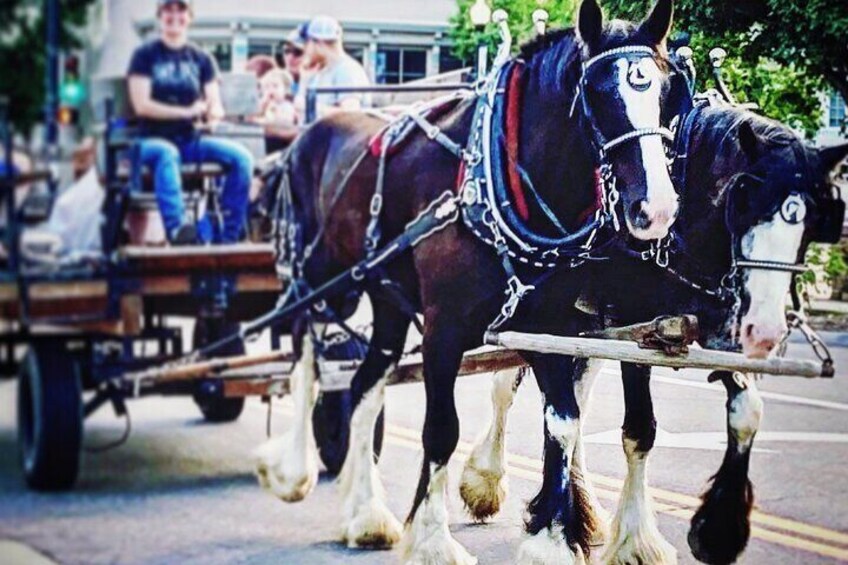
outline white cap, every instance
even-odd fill
[[[306,32],[307,39],[323,41],[336,41],[341,39],[342,33],[342,28],[339,22],[334,18],[322,15],[314,18],[309,22]]]

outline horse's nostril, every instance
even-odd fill
[[[634,203],[631,207],[631,222],[634,227],[638,229],[647,229],[651,225],[651,220],[646,210],[647,204],[643,199]]]
[[[745,337],[749,339],[753,337],[754,328],[754,324],[747,324],[744,328],[743,332]]]

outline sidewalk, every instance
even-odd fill
[[[0,559],[3,565],[55,565],[56,562],[41,554],[35,550],[21,543],[10,540],[0,540]]]

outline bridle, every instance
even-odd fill
[[[612,139],[607,139],[598,127],[586,95],[589,71],[596,65],[611,58],[617,58],[625,55],[635,55],[641,58],[654,58],[658,53],[651,47],[640,45],[613,48],[599,53],[582,64],[582,71],[569,115],[573,116],[579,101],[585,121],[591,130],[588,137],[597,155],[600,184],[605,215],[611,218],[615,232],[619,232],[621,228],[617,213],[617,208],[620,197],[609,156],[612,151],[628,143],[650,136],[660,136],[664,142],[671,144],[674,140],[674,134],[670,129],[660,126],[634,129]]]
[[[578,90],[572,110],[572,114],[579,98],[583,113],[592,129],[592,142],[599,155],[600,164],[607,162],[608,155],[612,150],[630,142],[649,136],[658,136],[669,142],[674,141],[674,136],[670,129],[661,126],[635,129],[612,139],[608,140],[598,128],[594,119],[592,110],[586,95],[587,76],[592,67],[603,61],[625,55],[638,55],[642,58],[654,58],[657,54],[656,50],[648,46],[634,45],[610,49],[594,56],[582,64],[582,72],[578,86]]]

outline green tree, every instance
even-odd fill
[[[513,41],[516,46],[534,36],[532,12],[541,7],[550,12],[549,27],[562,27],[571,25],[574,17],[576,0],[493,0],[488,2],[493,10],[504,9],[509,15],[509,24],[513,37]],[[450,36],[453,42],[454,54],[459,58],[466,61],[474,60],[478,44],[484,42],[489,45],[491,54],[499,42],[499,36],[495,26],[489,25],[482,32],[476,29],[471,22],[469,11],[475,0],[458,0],[458,11],[451,19]]]
[[[0,94],[10,100],[11,119],[16,130],[24,135],[28,135],[34,125],[42,119],[45,96],[45,73],[46,57],[44,9],[41,0],[1,0],[0,5],[0,21],[2,25],[0,33]],[[73,49],[83,46],[79,30],[85,25],[89,7],[95,0],[60,0],[61,17],[60,36],[62,49]]]
[[[730,88],[761,105],[765,114],[805,130],[808,134],[817,129],[820,112],[817,96],[825,84],[830,84],[848,101],[848,43],[845,39],[845,31],[848,27],[848,3],[844,0],[750,0],[730,2],[726,0],[676,0],[676,29],[688,31],[707,48],[699,51],[705,53],[715,46],[725,47],[734,56],[728,60]],[[650,5],[650,0],[605,0],[604,5],[609,14],[620,17],[638,17]]]
[[[743,2],[730,2],[726,0],[675,0],[675,30],[689,32],[699,77],[699,90],[712,86],[712,74],[707,55],[713,47],[724,47],[730,54],[725,64],[726,80],[730,89],[741,101],[757,103],[764,114],[787,124],[812,136],[820,127],[822,111],[819,96],[827,83],[831,84],[848,98],[848,44],[844,37],[848,24],[848,2],[844,0],[747,0]],[[510,15],[510,27],[518,43],[532,36],[531,12],[540,6],[551,12],[550,25],[554,27],[573,25],[578,0],[493,0],[492,8],[504,8]],[[482,35],[471,25],[468,11],[474,0],[458,0],[459,11],[452,20],[451,34],[457,56],[465,60],[472,60],[478,41],[483,40],[493,46],[497,44],[497,31],[490,25]],[[648,13],[652,0],[600,0],[608,16],[638,21]]]

